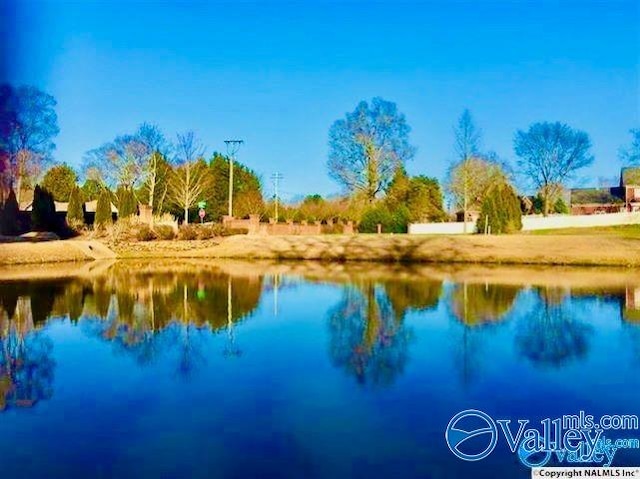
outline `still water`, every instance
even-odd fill
[[[20,279],[20,274],[5,274],[0,284],[0,477],[238,477],[356,477],[371,478],[530,477],[500,431],[494,451],[479,462],[466,462],[453,455],[445,440],[445,430],[453,415],[467,409],[479,409],[493,418],[512,419],[514,436],[521,418],[540,428],[540,420],[584,412],[594,415],[640,415],[640,274],[634,271],[504,268],[457,268],[323,265],[313,263],[273,265],[240,263],[188,264],[121,262],[81,271],[64,279]],[[612,465],[640,465],[640,449],[618,449]],[[639,430],[605,431],[606,438],[640,438]]]

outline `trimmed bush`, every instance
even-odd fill
[[[359,232],[366,233],[377,233],[377,224],[382,224],[382,233],[406,233],[409,220],[409,211],[407,207],[403,205],[399,205],[392,212],[384,203],[380,203],[365,211],[358,227]]]
[[[121,219],[127,218],[136,214],[137,212],[137,202],[134,195],[133,191],[129,188],[119,187],[116,193],[117,204],[118,208],[118,218]]]
[[[18,236],[20,229],[18,222],[19,205],[18,204],[14,190],[10,190],[9,196],[5,202],[4,207],[0,215],[0,234],[8,236]]]
[[[201,225],[196,227],[197,235],[197,239],[202,240],[211,239],[218,236],[217,225]]]
[[[35,185],[31,216],[32,222],[32,229],[35,231],[55,231],[58,229],[56,213],[53,197],[47,190],[42,188],[39,185]]]
[[[112,224],[111,201],[111,196],[109,192],[105,188],[100,194],[98,198],[96,209],[95,219],[94,223],[97,228],[103,228],[107,226]]]
[[[477,224],[477,233],[484,233],[486,228],[490,230],[491,234],[507,234],[519,231],[522,227],[522,214],[520,206],[520,202],[513,188],[507,182],[501,182],[491,187],[485,196],[483,201],[479,218]]]
[[[244,235],[248,234],[248,230],[245,228],[228,228],[221,225],[220,224],[219,235],[220,236],[227,236],[240,235]]]
[[[70,226],[77,227],[84,225],[84,204],[82,201],[82,194],[80,188],[76,185],[71,192],[69,199],[67,214],[67,222]]]
[[[164,240],[170,240],[174,239],[176,235],[173,227],[166,225],[158,225],[154,227],[154,231],[159,239]]]
[[[135,236],[138,241],[151,241],[157,238],[156,233],[146,224],[139,224],[136,229]]]
[[[178,235],[178,239],[183,240],[193,240],[198,239],[198,229],[196,225],[190,224],[184,224],[179,228]]]
[[[554,212],[560,214],[569,214],[570,212],[568,207],[564,200],[562,198],[558,198],[554,205]]]

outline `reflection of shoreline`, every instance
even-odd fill
[[[352,262],[344,263],[309,261],[287,261],[279,262],[260,260],[255,261],[195,259],[186,258],[179,260],[141,260],[97,261],[90,263],[71,263],[51,265],[20,265],[0,267],[0,277],[4,280],[20,280],[89,277],[99,276],[116,265],[121,265],[139,273],[154,273],[215,271],[232,276],[260,276],[277,274],[299,276],[312,281],[322,281],[342,283],[364,278],[370,280],[427,280],[474,283],[491,283],[518,286],[537,286],[577,288],[619,288],[623,290],[629,286],[640,286],[640,269],[608,267],[532,266],[511,265],[507,266],[448,264],[386,264],[366,262]]]

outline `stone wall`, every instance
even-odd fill
[[[248,234],[269,235],[317,235],[330,233],[345,234],[354,234],[354,227],[353,222],[345,222],[335,223],[331,221],[324,223],[318,221],[310,223],[303,221],[298,223],[291,221],[276,223],[274,219],[270,219],[268,223],[260,222],[259,217],[255,215],[247,219],[242,219],[232,218],[227,216],[223,217],[223,224],[227,227],[233,229],[242,229],[247,230]]]

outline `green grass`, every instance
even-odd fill
[[[587,235],[610,236],[621,238],[636,239],[640,239],[640,225],[625,225],[621,226],[596,227],[586,228],[570,228],[543,230],[527,232],[525,234],[538,235]]]

